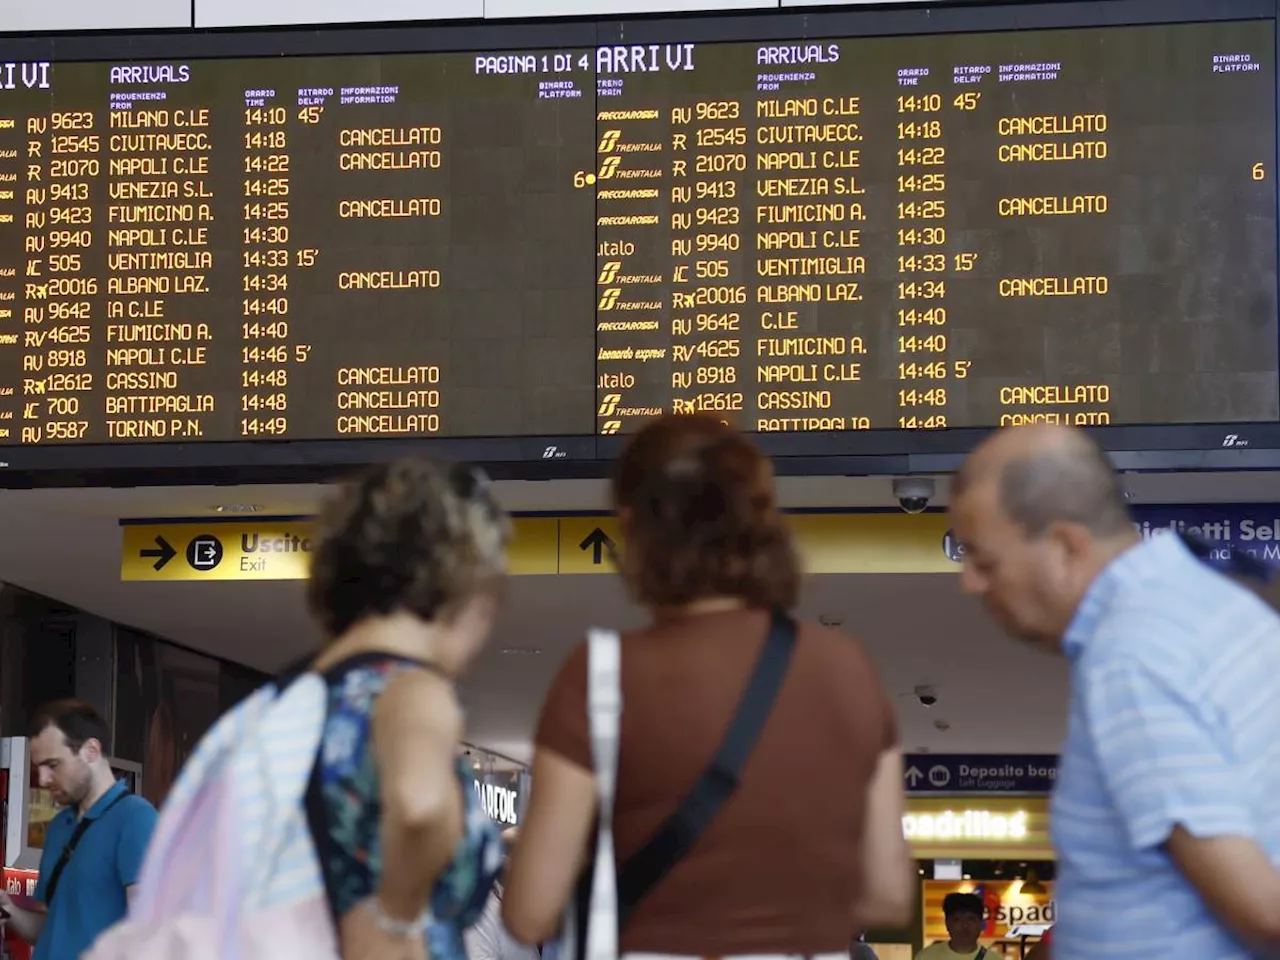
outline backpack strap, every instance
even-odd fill
[[[654,836],[619,868],[616,863],[612,827],[616,790],[621,718],[624,703],[621,690],[621,643],[617,632],[592,630],[588,636],[587,708],[599,806],[593,863],[589,876],[589,893],[576,897],[567,917],[563,944],[567,956],[589,960],[617,960],[619,931],[636,907],[689,851],[738,788],[742,770],[760,738],[790,665],[796,643],[796,624],[786,613],[779,611],[772,615],[769,633],[724,738],[697,782]]]
[[[304,800],[304,808],[308,826],[319,861],[320,871],[324,886],[326,903],[331,918],[337,930],[341,920],[338,910],[337,887],[328,867],[335,850],[328,823],[322,788],[320,756],[317,756],[309,777]]]
[[[713,758],[692,788],[669,818],[644,846],[627,860],[618,871],[618,917],[620,924],[625,924],[636,907],[691,849],[739,787],[741,772],[759,740],[788,671],[796,643],[796,625],[787,614],[776,610],[772,616],[768,635],[730,725]]]
[[[259,721],[276,697],[276,685],[268,683],[219,719],[200,741],[182,768],[163,805],[144,861],[136,892],[129,906],[129,918],[145,923],[152,922],[156,897],[161,893],[160,885],[183,829],[193,802],[205,784],[212,778],[226,775],[229,757],[249,726]]]
[[[571,956],[580,956],[588,960],[615,960],[618,956],[618,911],[617,876],[612,827],[618,760],[621,715],[623,707],[621,684],[621,639],[615,631],[593,630],[588,633],[588,662],[587,705],[593,762],[598,798],[597,831],[589,891],[582,905],[583,917],[576,918],[568,933],[571,938]],[[577,946],[581,936],[581,952]]]
[[[335,850],[329,826],[327,808],[323,793],[322,759],[323,755],[323,731],[322,727],[321,747],[316,753],[308,778],[303,804],[309,830],[319,861],[328,909],[336,929],[340,922],[337,888],[328,868]],[[352,655],[329,666],[320,674],[328,686],[341,680],[346,674],[359,667],[390,662],[422,669],[443,676],[443,670],[434,662],[402,655],[374,651]],[[295,666],[308,671],[315,657],[310,657]],[[326,694],[326,723],[328,699]]]
[[[240,866],[240,881],[231,895],[238,909],[258,909],[276,901],[294,884],[293,890],[308,888],[319,893],[314,847],[306,832],[305,819],[301,816],[308,778],[320,749],[327,704],[327,690],[321,677],[309,672],[283,690],[257,723],[251,726],[232,756],[230,765],[232,805],[237,817],[231,825]]]

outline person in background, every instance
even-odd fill
[[[903,776],[894,709],[860,643],[833,630],[805,622],[797,627],[793,657],[732,797],[693,845],[656,884],[620,931],[620,951],[703,957],[781,953],[848,957],[851,930],[901,925],[910,919],[915,876],[902,832]],[[630,440],[617,466],[611,493],[625,539],[620,570],[632,594],[649,612],[650,626],[622,636],[620,750],[613,829],[619,866],[644,845],[702,776],[733,718],[772,628],[797,602],[802,575],[789,528],[777,507],[771,465],[744,435],[710,415],[673,415],[654,420]],[[538,943],[555,934],[594,840],[597,793],[587,714],[587,646],[583,643],[569,657],[548,692],[537,731],[532,793],[504,893],[504,917],[510,931],[524,943]]]
[[[942,905],[945,924],[949,937],[948,941],[938,941],[922,949],[916,956],[916,960],[985,960],[988,952],[979,942],[984,926],[985,908],[981,897],[975,894],[957,892],[946,895]]]
[[[64,808],[48,825],[34,898],[42,907],[21,909],[0,889],[0,904],[9,915],[8,925],[24,940],[34,946],[33,960],[61,960],[78,957],[87,950],[104,930],[125,918],[130,890],[138,882],[145,854],[157,820],[157,811],[148,801],[128,792],[126,785],[115,778],[108,759],[110,744],[108,725],[89,704],[63,699],[38,709],[31,727],[30,753],[40,787],[51,791],[55,803]]]
[[[1050,926],[1026,955],[1025,960],[1051,960],[1053,953],[1052,941],[1054,928]]]
[[[499,877],[493,888],[482,915],[476,923],[465,931],[464,936],[469,960],[538,960],[540,952],[537,948],[523,945],[516,941],[506,929],[501,917],[503,890],[503,877]],[[518,838],[518,828],[512,827],[502,832],[503,844],[508,856],[504,861],[504,874],[509,860],[509,851]]]
[[[307,594],[312,612],[330,639],[312,665],[329,684],[329,708],[311,793],[323,828],[315,840],[346,958],[466,960],[462,931],[479,917],[501,864],[500,841],[467,775],[459,747],[463,721],[454,684],[488,639],[505,570],[509,524],[481,472],[466,466],[445,467],[415,459],[375,467],[344,488],[323,511]]]
[[[1275,816],[1280,787],[1280,707],[1273,680],[1280,675],[1280,617],[1248,589],[1201,562],[1179,535],[1165,534],[1143,541],[1132,524],[1124,493],[1103,453],[1085,433],[1069,428],[1037,426],[998,431],[975,450],[954,480],[951,509],[954,528],[964,547],[961,583],[1008,633],[1042,649],[1066,655],[1072,672],[1068,727],[1051,809],[1057,854],[1056,915],[1052,949],[1057,960],[1109,957],[1144,960],[1183,956],[1229,960],[1280,953],[1280,817]]]

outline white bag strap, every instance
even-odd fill
[[[619,635],[615,631],[591,630],[588,635],[588,689],[587,705],[590,727],[590,734],[599,805],[599,821],[596,854],[583,960],[618,960],[617,878],[612,829],[612,823],[617,776],[621,712],[623,708],[621,686],[621,644]]]

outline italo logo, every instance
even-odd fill
[[[609,130],[604,133],[599,144],[598,149],[598,153],[609,153],[613,151],[617,145],[621,137],[621,131],[617,130]]]
[[[1015,840],[1026,839],[1028,832],[1028,812],[1020,810],[1009,814],[996,813],[989,810],[970,809],[958,811],[947,810],[935,813],[907,813],[903,819],[904,834],[908,840]]]

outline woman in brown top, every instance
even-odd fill
[[[620,933],[620,951],[699,956],[846,953],[851,937],[867,926],[895,926],[909,921],[914,877],[902,832],[902,765],[892,708],[861,646],[840,633],[807,623],[799,626],[794,656],[759,740],[742,771],[739,788],[689,851],[638,906]],[[670,815],[703,772],[725,733],[767,636],[771,610],[790,610],[797,602],[800,574],[790,533],[776,507],[771,466],[744,436],[710,416],[661,418],[633,438],[619,462],[612,493],[626,541],[620,568],[633,595],[651,614],[653,625],[622,637],[622,710],[614,833],[618,863],[641,848]],[[572,654],[551,686],[537,732],[530,804],[505,891],[504,918],[512,934],[527,943],[554,937],[580,872],[589,862],[597,803],[586,706],[586,645]]]

